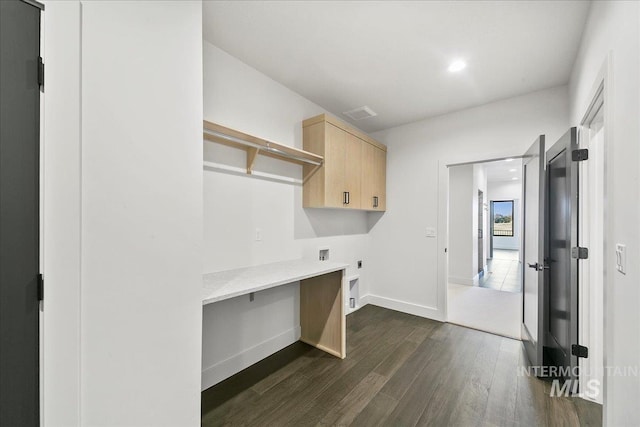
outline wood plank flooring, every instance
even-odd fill
[[[341,360],[302,343],[296,343],[207,390],[202,393],[202,426],[242,425],[251,426],[426,426],[576,426],[580,425],[601,426],[602,406],[577,398],[549,397],[550,383],[518,374],[518,367],[526,365],[521,342],[514,340],[446,323],[441,323],[369,305],[347,317],[347,359]]]

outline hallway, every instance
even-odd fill
[[[522,286],[522,276],[521,263],[519,260],[519,251],[515,250],[494,249],[493,253],[494,257],[487,262],[487,270],[479,282],[479,287],[492,289],[507,292],[512,292],[517,293],[521,292]]]

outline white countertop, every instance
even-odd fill
[[[349,264],[324,261],[301,260],[296,260],[280,262],[245,268],[205,274],[203,276],[203,305],[275,287],[324,274],[346,269]]]

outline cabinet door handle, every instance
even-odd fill
[[[374,196],[373,199],[373,207],[376,208],[377,208],[379,204],[378,200],[378,196]]]
[[[348,192],[344,191],[346,192],[343,192],[343,204],[348,204]]]
[[[346,192],[346,204],[348,205],[350,202],[350,192]]]

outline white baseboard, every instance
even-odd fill
[[[443,322],[444,321],[444,313],[440,310],[434,307],[415,304],[389,298],[373,295],[367,295],[367,299],[368,303],[374,305],[422,317]]]
[[[365,305],[369,304],[369,294],[363,296],[359,298],[360,306],[360,307],[364,307]]]
[[[299,340],[301,335],[301,328],[298,326],[282,333],[245,350],[240,353],[209,367],[203,369],[201,377],[201,390],[204,390],[218,383],[291,344]]]
[[[472,280],[472,286],[479,286],[480,276],[479,272],[478,274],[475,275]]]
[[[450,276],[448,278],[448,282],[451,283],[457,284],[470,286],[474,286],[474,279],[465,278]]]

